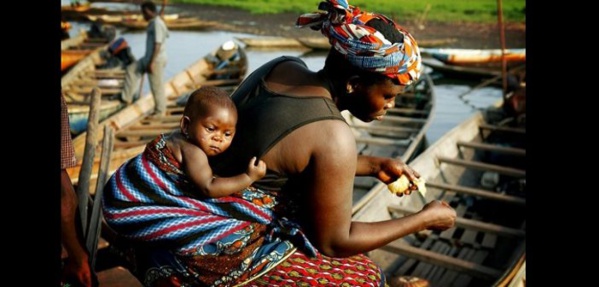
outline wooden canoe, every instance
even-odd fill
[[[107,23],[111,24],[118,25],[122,22],[126,22],[145,21],[141,14],[123,15],[119,15],[103,14],[101,15],[85,15],[89,21],[96,22]],[[179,18],[179,14],[167,14],[161,17],[167,22],[170,21],[175,20]]]
[[[487,67],[477,67],[458,65],[447,64],[434,58],[430,57],[422,57],[422,64],[426,66],[430,67],[435,71],[443,74],[448,77],[470,79],[481,79],[492,78],[501,76],[501,70],[499,69]]]
[[[305,46],[296,39],[284,37],[240,37],[236,39],[245,44],[245,48],[261,48],[259,49],[266,48],[302,48]]]
[[[236,38],[250,48],[308,48],[314,50],[320,50],[324,51],[329,50],[331,46],[327,38],[322,36],[320,37],[300,37],[296,38],[280,37],[242,37]],[[457,41],[454,37],[447,39],[427,39],[418,41],[419,46],[424,47],[434,47],[441,46],[453,43]]]
[[[400,158],[405,162],[409,162],[427,146],[426,133],[433,118],[435,98],[433,81],[428,74],[423,73],[419,81],[408,88],[405,93],[396,97],[395,107],[389,110],[383,120],[366,123],[359,120],[345,112],[342,113],[354,131],[359,154],[387,157]],[[380,183],[376,179],[369,177],[357,177],[354,182],[354,193],[352,213],[357,212],[379,192],[375,188]]]
[[[94,51],[100,49],[104,49],[109,42],[109,38],[94,37],[90,37],[87,31],[82,29],[78,35],[72,38],[66,39],[61,41],[61,71],[64,72]]]
[[[397,197],[391,194],[383,183],[376,187],[380,192],[353,216],[353,220],[367,222],[386,220],[407,215],[419,211],[425,203],[438,199],[445,201],[455,209],[458,216],[455,227],[444,231],[426,231],[403,237],[367,254],[382,267],[387,277],[410,276],[425,279],[433,286],[503,286],[520,279],[525,255],[525,190],[526,172],[524,159],[526,152],[524,127],[505,125],[506,120],[491,122],[479,111],[430,146],[409,164],[426,179],[427,193],[423,196],[417,192],[409,196]]]
[[[109,169],[110,175],[123,163],[130,158],[142,152],[146,144],[161,133],[167,133],[179,127],[179,121],[185,104],[177,104],[177,99],[179,101],[200,86],[209,85],[219,86],[224,89],[231,89],[237,86],[244,78],[247,72],[248,64],[247,56],[242,48],[238,44],[239,50],[239,56],[223,68],[216,68],[219,62],[216,53],[220,47],[204,56],[168,80],[165,85],[167,101],[167,114],[163,117],[149,117],[154,108],[154,101],[150,92],[131,105],[117,112],[100,123],[98,130],[102,131],[96,136],[99,142],[103,136],[103,125],[110,125],[115,131],[115,140]],[[77,183],[87,135],[85,131],[73,139],[76,157],[79,161],[79,165],[73,168],[68,169],[68,173],[75,184]],[[92,170],[97,171],[99,167],[99,156],[94,161],[94,166]],[[93,180],[98,176],[93,171],[91,179]]]
[[[103,98],[101,102],[100,115],[101,121],[125,106],[117,99],[109,99],[121,92],[124,83],[125,73],[125,65],[121,64],[117,66],[108,68],[104,68],[111,56],[108,50],[108,43],[96,49],[75,65],[65,74],[61,77],[61,88],[68,106],[71,131],[72,135],[78,135],[86,129],[87,121],[87,116],[89,113],[89,96],[92,88],[96,86],[102,89]]]
[[[447,64],[462,65],[466,64],[495,63],[502,61],[502,49],[468,49],[446,48],[420,48],[421,54],[432,57]],[[526,49],[504,49],[504,55],[506,62],[524,62],[526,58]]]
[[[165,23],[168,29],[173,30],[201,30],[210,28],[214,27],[219,23],[211,21],[202,20],[196,17],[179,17],[172,19],[166,19]],[[143,30],[147,28],[148,22],[143,19],[138,20],[126,20],[118,23],[118,25],[126,28],[130,30]]]
[[[329,50],[331,46],[328,40],[328,38],[324,37],[301,37],[296,40],[303,45],[311,49],[318,50]],[[419,47],[435,47],[447,45],[453,43],[458,40],[454,38],[450,38],[448,39],[426,39],[418,40]]]

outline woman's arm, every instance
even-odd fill
[[[444,229],[453,227],[456,215],[454,210],[446,204],[435,202],[429,203],[420,212],[401,218],[378,222],[351,222],[353,184],[356,171],[362,171],[360,165],[365,163],[380,167],[373,170],[381,176],[395,173],[396,177],[401,164],[396,161],[392,161],[371,157],[365,157],[359,161],[356,157],[355,141],[350,129],[339,125],[320,125],[320,131],[327,137],[327,141],[314,144],[311,160],[305,176],[308,180],[309,209],[311,210],[306,230],[311,241],[323,254],[330,256],[349,256],[369,251],[385,245],[392,241],[418,231],[426,229]]]

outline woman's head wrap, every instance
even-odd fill
[[[401,85],[408,85],[419,78],[422,68],[420,52],[417,43],[409,32],[384,15],[362,11],[357,7],[349,5],[346,0],[327,0],[320,3],[319,10],[325,11],[303,14],[297,19],[296,27],[310,26],[312,30],[320,30],[328,39],[333,48],[344,56],[353,65],[364,70],[381,73],[393,79],[397,79]],[[377,30],[364,24],[373,19],[379,19],[394,26],[403,36],[403,43],[392,43],[388,40]]]

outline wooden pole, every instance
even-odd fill
[[[95,194],[87,232],[86,245],[89,253],[90,266],[95,270],[96,256],[98,243],[101,231],[101,224],[102,218],[101,209],[102,211],[101,199],[103,194],[103,190],[109,176],[109,167],[114,143],[114,129],[106,124],[104,127],[104,137],[102,143],[102,149]]]
[[[502,52],[501,64],[502,68],[502,77],[503,97],[504,103],[506,102],[507,88],[507,65],[505,55],[506,50],[505,37],[505,31],[503,22],[502,11],[502,0],[497,0],[498,12],[498,23],[500,34],[500,41]]]
[[[88,217],[88,198],[90,191],[89,187],[96,147],[98,143],[97,138],[97,130],[98,126],[101,102],[101,92],[99,88],[95,87],[91,90],[90,108],[87,125],[87,134],[82,163],[80,173],[78,177],[77,190],[78,198],[79,202],[78,206],[79,208],[82,227],[84,237],[86,236]]]

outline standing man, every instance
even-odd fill
[[[127,104],[131,104],[134,98],[139,98],[139,83],[145,73],[147,72],[151,91],[153,95],[155,103],[155,108],[153,116],[164,116],[166,112],[166,99],[163,78],[167,59],[165,43],[166,39],[169,35],[167,27],[164,21],[157,12],[156,5],[150,1],[144,1],[141,5],[141,12],[144,18],[148,23],[146,31],[146,46],[145,55],[140,59],[132,63],[127,67],[124,87],[121,96],[121,100]],[[164,0],[161,12],[162,14],[167,1]]]

